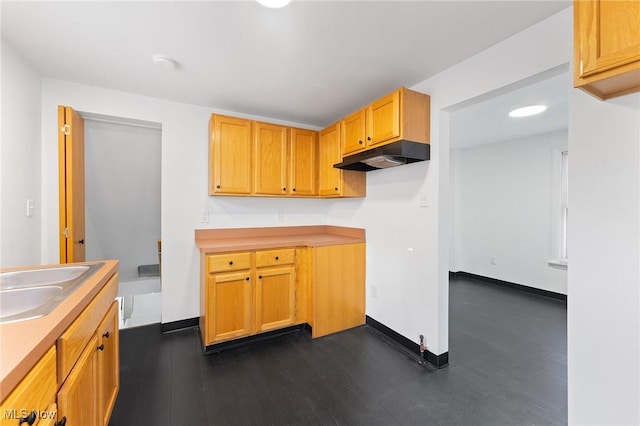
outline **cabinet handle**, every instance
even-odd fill
[[[283,187],[282,190],[285,191],[286,191],[286,187]]]
[[[372,139],[369,135],[367,138],[368,141],[371,141]]]
[[[96,348],[99,350],[102,351],[104,350],[104,344],[102,344]]]
[[[297,191],[296,190],[296,188],[293,188],[293,192]]]
[[[245,280],[248,281],[250,280],[250,277],[246,277]]]
[[[359,144],[363,144],[363,141],[361,140],[359,140]]]
[[[261,279],[262,279],[262,275],[259,275],[258,278]]]
[[[19,425],[23,425],[21,424],[26,423],[30,426],[34,424],[36,420],[37,414],[38,413],[34,410],[27,416],[19,419]]]
[[[334,191],[338,191],[338,187],[333,188],[336,190]]]
[[[55,423],[55,425],[53,426],[66,426],[66,416],[64,416],[60,421],[60,422]]]
[[[232,266],[233,265],[233,261],[229,261],[229,265]]]
[[[279,256],[276,256],[275,259],[277,262],[279,260]]]
[[[109,338],[110,334],[108,331],[106,332],[102,335],[102,336],[106,338]]]
[[[85,240],[83,239],[82,239],[77,242],[80,244],[84,244]]]
[[[216,185],[216,188],[219,189],[220,189],[220,185]]]

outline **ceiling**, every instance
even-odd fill
[[[566,70],[560,74],[498,95],[456,111],[451,114],[450,123],[450,143],[451,149],[466,149],[493,143],[519,139],[538,134],[567,129],[568,125],[568,99],[571,82],[570,73]],[[511,110],[525,106],[543,104],[548,109],[540,114],[528,117],[514,118],[507,116]]]
[[[253,1],[95,2],[8,2],[2,1],[2,37],[44,76],[79,82],[153,97],[323,127],[400,86],[411,86],[571,5],[571,1],[372,1],[294,1],[284,9],[268,9]],[[178,70],[172,72],[152,66],[153,54],[169,55],[179,62]]]

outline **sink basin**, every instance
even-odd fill
[[[81,265],[65,266],[42,269],[35,269],[0,273],[0,324],[27,320],[41,317],[50,313],[97,270],[104,264],[98,263],[91,265]]]

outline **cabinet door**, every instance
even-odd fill
[[[580,45],[574,47],[579,50],[579,77],[585,77],[634,62],[640,61],[640,1],[617,1],[591,0],[589,1],[576,1],[574,6],[576,17],[576,42]]]
[[[119,388],[119,340],[118,317],[118,303],[114,302],[97,329],[98,345],[98,406],[99,424],[102,426],[108,426],[110,417],[115,403]]]
[[[315,250],[314,266],[315,270],[315,279],[313,285],[313,297],[314,303],[312,336],[315,338],[364,324],[365,320],[365,243],[318,247]]]
[[[396,91],[371,104],[367,109],[367,146],[373,146],[379,144],[393,138],[399,137],[400,133],[400,91]]]
[[[366,135],[366,109],[358,111],[343,119],[341,124],[342,126],[342,154],[345,155],[357,152],[365,149],[366,145],[365,137]]]
[[[290,174],[290,193],[297,195],[304,195],[311,196],[317,194],[316,185],[317,179],[316,156],[317,148],[317,132],[308,130],[296,129],[291,129],[290,142],[290,163],[291,167]]]
[[[55,426],[58,424],[57,421],[62,421],[62,416],[59,420],[57,417],[57,405],[53,402],[47,409],[45,413],[41,415],[40,421],[36,423],[36,426]],[[66,425],[66,418],[65,423]]]
[[[251,278],[249,270],[245,271],[210,275],[207,279],[206,301],[207,345],[217,342],[250,335],[252,331],[252,299]]]
[[[255,194],[278,195],[283,195],[287,193],[286,183],[287,181],[287,128],[281,126],[257,122],[255,125],[254,159],[255,165]]]
[[[283,327],[293,324],[295,320],[295,269],[293,265],[287,267],[267,268],[257,269],[256,291],[256,332],[266,331]]]
[[[252,123],[248,120],[237,118],[217,115],[213,115],[210,124],[210,183],[209,194],[251,194],[253,177],[252,134]]]
[[[319,141],[319,187],[318,191],[320,196],[336,196],[340,195],[342,179],[342,170],[333,167],[333,165],[342,162],[340,123],[336,123],[320,132]]]
[[[97,396],[98,370],[98,344],[98,340],[95,334],[90,340],[64,383],[58,393],[57,398],[59,411],[58,418],[67,417],[66,426],[99,426],[96,394]]]

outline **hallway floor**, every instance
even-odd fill
[[[121,331],[121,388],[111,420],[111,426],[148,425],[420,425],[492,425],[567,424],[566,303],[560,301],[466,278],[456,278],[450,284],[450,366],[439,370],[422,367],[367,326],[314,340],[304,331],[216,355],[202,356],[197,327],[163,335],[158,324]]]

